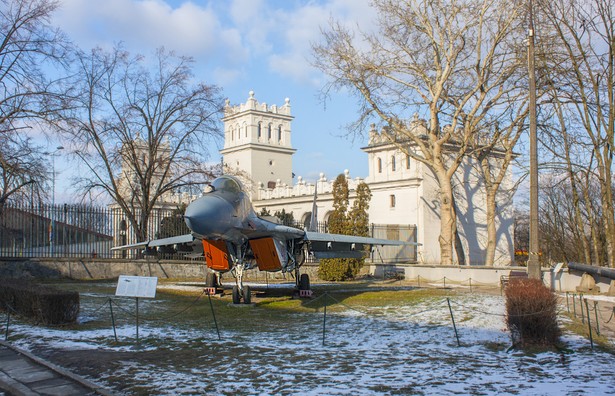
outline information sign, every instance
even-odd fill
[[[120,275],[119,277],[115,295],[125,297],[150,298],[154,298],[156,293],[157,277],[148,277],[134,276]]]

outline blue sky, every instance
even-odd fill
[[[234,104],[246,101],[249,91],[254,90],[257,101],[282,105],[286,97],[290,98],[294,120],[292,126],[292,144],[298,150],[293,159],[293,173],[308,180],[315,180],[321,171],[329,178],[334,178],[345,169],[349,169],[353,177],[367,177],[367,155],[360,150],[366,143],[367,131],[359,131],[361,136],[353,138],[342,137],[346,134],[345,126],[356,117],[356,100],[343,93],[330,97],[325,106],[319,98],[320,90],[326,81],[324,76],[310,65],[310,44],[320,40],[321,32],[331,18],[368,31],[372,25],[373,14],[366,0],[277,1],[271,0],[188,1],[176,0],[63,0],[60,10],[54,14],[53,24],[62,29],[80,48],[109,47],[120,41],[129,52],[150,55],[156,48],[163,46],[180,54],[195,57],[195,78],[222,87],[224,96]],[[65,179],[69,170],[60,167],[59,179]],[[219,161],[217,147],[212,149],[212,161]]]

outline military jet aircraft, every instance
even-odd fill
[[[356,236],[322,233],[286,226],[258,216],[253,209],[250,199],[241,182],[233,176],[224,175],[215,179],[209,187],[209,191],[187,206],[184,217],[187,226],[191,230],[190,234],[115,247],[112,250],[139,248],[144,248],[151,251],[167,246],[189,245],[200,251],[201,247],[209,270],[206,280],[206,287],[217,287],[222,273],[232,271],[237,283],[233,288],[233,303],[238,304],[242,300],[247,304],[251,303],[250,287],[243,284],[242,278],[245,270],[257,267],[261,271],[295,272],[296,287],[301,292],[310,290],[309,276],[299,272],[307,254],[312,254],[317,258],[361,258],[368,254],[368,248],[375,245],[400,245],[416,243]]]

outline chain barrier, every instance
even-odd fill
[[[144,317],[140,315],[140,319],[147,321],[154,322],[165,322],[178,316],[189,310],[191,308],[195,306],[199,301],[206,293],[206,290],[203,290],[200,295],[195,298],[195,300],[190,303],[183,309],[166,317],[158,318],[152,318]],[[136,319],[136,314],[120,306],[117,300],[111,299],[111,300],[115,306],[128,315]]]

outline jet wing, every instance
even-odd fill
[[[409,242],[376,238],[346,235],[312,232],[309,231],[305,233],[305,238],[310,244],[310,250],[316,258],[362,258],[368,255],[370,246],[378,245],[382,246],[387,245],[391,246],[412,245],[419,245],[415,242]]]
[[[186,234],[172,237],[153,240],[127,245],[117,246],[110,249],[112,250],[124,250],[138,248],[154,248],[173,245],[184,244],[193,242],[195,238],[192,234]]]

